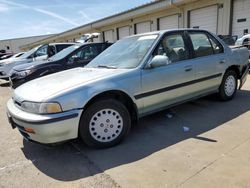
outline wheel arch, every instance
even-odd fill
[[[225,72],[230,71],[228,70],[232,70],[235,71],[237,75],[237,79],[240,79],[241,74],[240,67],[239,65],[232,65],[228,67]]]
[[[137,124],[139,115],[138,114],[138,110],[137,106],[134,101],[126,92],[119,90],[107,90],[109,91],[104,91],[94,96],[84,105],[84,109],[86,109],[92,104],[99,100],[108,99],[108,98],[115,99],[124,104],[128,110],[130,114],[132,122],[132,124]],[[83,110],[82,114],[83,114],[85,110]]]

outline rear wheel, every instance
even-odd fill
[[[238,82],[237,79],[237,73],[235,71],[231,70],[230,70],[226,72],[222,80],[222,82],[219,89],[219,98],[220,96],[221,100],[226,101],[230,100],[235,96],[237,89]]]
[[[80,130],[80,136],[85,143],[90,146],[100,148],[110,147],[117,144],[122,141],[129,131],[131,126],[131,119],[129,113],[127,109],[123,104],[116,100],[110,99],[105,99],[98,101],[89,106],[83,114],[81,118],[79,132]]]

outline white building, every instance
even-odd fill
[[[52,36],[54,35],[43,35],[41,36],[36,36],[20,38],[8,39],[4,40],[0,40],[0,50],[5,50],[7,52],[17,53],[21,51],[20,46],[27,45],[25,44],[33,43],[39,40],[41,40]]]
[[[167,29],[180,28],[195,28],[206,29],[220,35],[236,35],[240,37],[245,33],[250,33],[250,0],[157,0],[149,3],[99,20],[89,23],[42,40],[22,46],[23,50],[42,43],[55,42],[61,42],[74,41],[79,38],[83,33],[99,32],[103,34],[96,40],[102,41],[107,41],[114,42],[126,36],[144,32]]]

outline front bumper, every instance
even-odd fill
[[[23,111],[17,107],[15,105],[12,99],[10,99],[7,104],[7,115],[12,128],[18,128],[23,137],[27,140],[34,141],[45,144],[55,143],[73,139],[78,137],[78,128],[80,119],[80,115],[82,110],[73,110],[65,112],[55,114],[43,115],[34,114]],[[30,133],[25,130],[30,129],[34,130],[34,133]]]

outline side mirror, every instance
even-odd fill
[[[170,63],[169,58],[167,56],[163,55],[156,55],[156,57],[155,55],[149,64],[149,68],[154,68],[162,66],[164,66]]]

